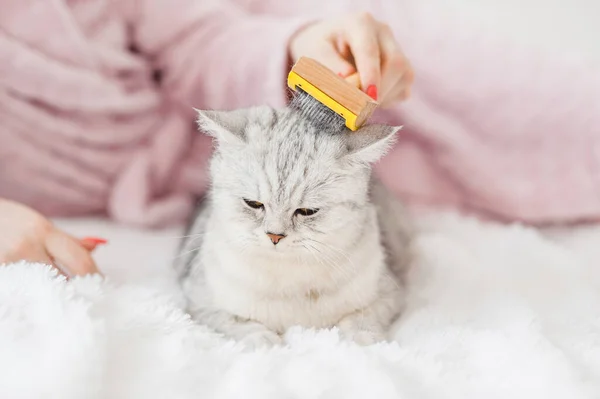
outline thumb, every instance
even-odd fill
[[[49,255],[59,264],[67,269],[73,275],[82,275],[90,273],[98,273],[98,270],[88,251],[83,247],[79,241],[58,230],[55,230],[46,237],[46,249]]]
[[[323,49],[318,56],[315,56],[315,59],[338,75],[342,77],[346,77],[352,74],[356,71],[355,67],[340,54],[333,45]]]

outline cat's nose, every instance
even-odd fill
[[[286,237],[286,235],[267,232],[266,234],[270,239],[274,245],[277,245],[282,239]]]

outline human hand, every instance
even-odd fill
[[[24,260],[52,265],[66,276],[81,275],[99,272],[89,253],[99,244],[106,243],[105,239],[89,238],[78,240],[59,230],[53,226],[51,222],[33,210],[23,205],[8,200],[0,199],[0,264]]]
[[[339,19],[321,21],[307,26],[295,34],[290,41],[289,50],[291,56],[295,62],[302,56],[312,57],[344,78],[358,71],[361,89],[384,106],[409,97],[412,84],[414,80],[414,73],[410,63],[400,48],[389,26],[376,20],[368,13],[363,13],[347,15]]]

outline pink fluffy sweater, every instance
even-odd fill
[[[211,150],[210,140],[195,131],[192,108],[233,108],[265,103],[282,107],[286,101],[285,78],[288,65],[287,44],[290,36],[309,20],[341,10],[365,8],[390,24],[413,64],[417,75],[412,100],[379,114],[379,119],[406,125],[397,145],[377,168],[385,183],[404,200],[414,205],[449,206],[485,215],[534,223],[567,222],[600,218],[600,75],[588,65],[551,54],[536,54],[509,42],[484,35],[473,25],[461,24],[417,5],[419,1],[317,1],[241,0],[231,3],[196,0],[0,0],[0,196],[16,199],[55,217],[105,213],[119,221],[136,225],[156,226],[183,220],[206,187],[206,162]],[[310,2],[318,12],[306,13]]]

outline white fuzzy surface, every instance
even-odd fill
[[[149,233],[130,230],[99,221],[75,221],[58,223],[73,233],[107,236],[112,243],[97,253],[97,259],[112,281],[107,283],[99,278],[76,279],[71,282],[51,278],[52,274],[42,267],[21,265],[0,268],[0,398],[113,398],[462,398],[597,398],[600,391],[600,308],[599,227],[546,234],[519,227],[486,225],[454,216],[440,215],[421,219],[420,256],[410,276],[408,307],[392,334],[397,342],[365,348],[339,342],[336,332],[291,331],[287,336],[288,346],[250,354],[191,323],[176,306],[173,281],[168,265],[177,241],[178,230]]]

